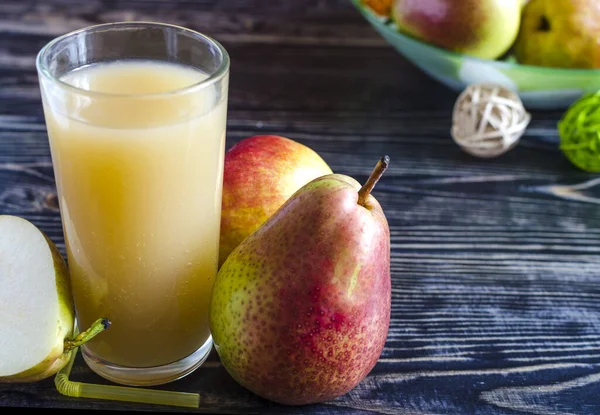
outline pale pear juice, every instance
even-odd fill
[[[189,88],[208,77],[202,72],[179,64],[154,61],[123,60],[92,65],[75,70],[60,78],[63,82],[92,92],[86,96],[69,94],[62,105],[49,105],[50,94],[44,97],[44,106],[57,184],[73,292],[79,327],[83,330],[100,317],[108,317],[112,323],[110,328],[84,347],[102,359],[121,366],[146,367],[168,364],[190,355],[209,339],[208,309],[211,290],[217,270],[226,110],[226,99],[216,102],[216,86],[209,83],[193,93],[177,94],[178,89]]]

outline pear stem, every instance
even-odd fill
[[[370,193],[381,177],[389,165],[390,160],[389,156],[385,155],[377,162],[375,167],[370,176],[358,192],[358,199],[357,203],[362,206],[365,206],[365,202]]]
[[[87,342],[97,335],[110,327],[111,323],[107,318],[99,318],[85,331],[80,333],[72,339],[66,340],[64,346],[64,351],[67,352],[72,350]]]

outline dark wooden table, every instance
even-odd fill
[[[431,80],[385,44],[353,8],[349,0],[242,1],[192,0],[1,0],[0,5],[0,214],[22,215],[42,228],[65,252],[52,170],[34,63],[36,52],[52,38],[67,31],[96,23],[123,20],[149,20],[176,23],[203,31],[224,43],[232,59],[227,146],[253,134],[273,133],[290,137],[316,149],[334,170],[364,181],[380,156],[388,153],[393,163],[373,192],[383,206],[391,227],[393,308],[388,340],[377,367],[349,394],[327,403],[302,407],[285,407],[262,400],[239,386],[229,377],[214,354],[200,370],[163,388],[201,393],[201,408],[196,412],[259,414],[600,414],[600,187],[595,187],[595,176],[575,169],[558,150],[556,124],[562,111],[532,111],[533,120],[517,148],[493,160],[476,159],[461,151],[450,138],[451,111],[457,95]],[[179,408],[64,397],[55,390],[52,378],[37,383],[0,385],[0,407],[194,412]],[[103,382],[78,358],[71,379],[87,382]],[[567,186],[589,183],[588,188],[577,190]]]

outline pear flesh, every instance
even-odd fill
[[[0,382],[32,382],[46,378],[54,374],[68,363],[72,350],[76,344],[69,342],[74,333],[74,310],[67,267],[63,257],[52,241],[38,228],[26,219],[9,215],[0,215]],[[108,321],[94,334],[108,327]],[[86,334],[88,341],[90,336]]]

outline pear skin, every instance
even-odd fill
[[[565,68],[584,68],[589,69],[600,68],[600,3],[596,0],[531,0],[524,7],[520,31],[515,43],[515,57],[519,63],[546,67]]]
[[[0,378],[0,383],[30,383],[40,381],[54,375],[65,366],[69,362],[72,352],[63,353],[61,346],[55,348],[47,358],[31,369],[25,371],[11,376]]]
[[[400,31],[433,45],[449,50],[484,59],[497,59],[509,50],[517,37],[521,20],[522,0],[394,0],[392,7],[392,18]]]
[[[301,188],[270,218],[234,250],[220,269],[213,288],[210,316],[211,329],[216,350],[225,368],[237,382],[261,397],[286,405],[300,405],[330,400],[346,393],[357,385],[374,367],[383,349],[389,328],[391,299],[390,256],[390,238],[388,224],[381,206],[373,196],[363,191],[364,201],[358,204],[360,184],[346,175],[331,174],[313,180]]]
[[[258,135],[243,139],[225,153],[219,253],[219,266],[221,266],[227,257],[240,243],[263,223],[296,191],[303,185],[320,176],[333,173],[331,169],[321,156],[309,147],[285,137],[273,135]]]

